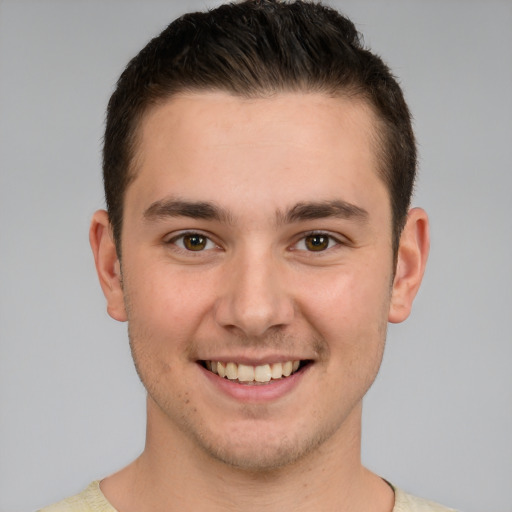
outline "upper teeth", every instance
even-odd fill
[[[254,366],[236,363],[234,362],[206,361],[206,367],[212,372],[217,374],[221,377],[244,382],[268,382],[272,379],[278,379],[289,376],[299,368],[300,361],[289,361],[281,363],[266,364]]]

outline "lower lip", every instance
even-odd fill
[[[223,393],[239,401],[255,403],[273,401],[281,398],[291,392],[298,386],[304,375],[313,364],[310,364],[290,376],[281,379],[273,380],[266,384],[256,384],[252,385],[231,381],[227,378],[223,378],[206,369],[198,363],[198,365],[207,379]]]

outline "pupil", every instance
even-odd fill
[[[314,235],[307,237],[307,244],[310,249],[314,251],[325,250],[323,249],[327,248],[328,242],[328,238],[324,236],[318,235]]]
[[[203,249],[205,246],[205,237],[198,235],[190,235],[185,237],[184,241],[187,248],[187,249],[195,251]]]

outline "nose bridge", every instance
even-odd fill
[[[230,264],[225,268],[224,282],[216,310],[217,322],[225,327],[236,328],[241,331],[247,336],[262,336],[269,328],[286,326],[292,319],[294,312],[293,303],[285,283],[285,273],[280,261],[275,256],[270,248],[258,247],[254,244],[240,249],[232,258]]]

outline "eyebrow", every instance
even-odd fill
[[[229,211],[211,202],[203,201],[189,201],[172,198],[168,198],[153,202],[144,212],[143,216],[146,221],[161,220],[171,217],[181,217],[222,222],[229,224],[233,223],[233,217]],[[317,202],[300,202],[285,212],[278,210],[276,214],[277,225],[296,223],[296,222],[326,218],[337,218],[350,220],[367,221],[369,214],[365,209],[342,200],[332,200]]]
[[[291,223],[309,220],[321,219],[330,217],[351,220],[366,221],[369,216],[368,212],[364,209],[360,207],[342,200],[330,200],[332,201],[312,202],[302,202],[298,203],[289,210],[283,213],[278,211],[278,223]]]
[[[171,217],[186,217],[204,220],[213,220],[226,223],[232,223],[232,217],[229,212],[221,207],[210,202],[200,201],[198,202],[182,200],[171,198],[156,201],[149,206],[144,212],[143,216],[146,221],[159,220]]]

